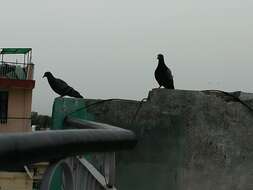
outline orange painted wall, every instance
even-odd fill
[[[9,94],[8,101],[8,117],[10,117],[7,122],[6,124],[0,124],[0,133],[11,132],[26,132],[31,131],[31,120],[29,119],[11,119],[12,117],[19,118],[30,118],[31,116],[32,93],[32,89],[21,89],[15,88],[17,89],[10,89],[8,90]]]

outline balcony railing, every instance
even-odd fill
[[[31,63],[27,64],[12,62],[8,62],[0,61],[0,78],[14,79],[17,80],[33,80],[34,64]]]

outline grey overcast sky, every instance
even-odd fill
[[[46,80],[42,78],[44,71],[50,71],[57,77],[62,78],[87,98],[99,98],[104,99],[109,98],[140,99],[147,96],[149,90],[158,86],[154,78],[154,71],[157,65],[156,54],[164,53],[166,64],[172,69],[176,88],[193,90],[206,89],[219,89],[229,91],[239,90],[253,92],[252,76],[253,64],[252,50],[253,46],[253,0],[247,0],[123,0],[45,0],[41,1],[29,0],[2,0],[0,15],[1,20],[0,33],[1,47],[33,47],[33,61],[36,67],[35,71],[36,87],[33,94],[33,110],[43,114],[51,114],[53,100],[57,95],[50,89]]]

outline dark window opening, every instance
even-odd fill
[[[7,123],[8,109],[8,92],[6,91],[0,91],[0,123],[2,124]]]

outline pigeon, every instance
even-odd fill
[[[50,86],[53,90],[55,92],[61,96],[59,97],[68,96],[78,98],[82,98],[84,97],[80,95],[80,93],[75,90],[71,87],[64,81],[60,79],[54,77],[51,72],[45,72],[43,78],[46,77]]]
[[[174,84],[173,77],[171,71],[166,65],[164,61],[164,58],[162,54],[158,54],[157,58],[158,60],[158,65],[155,71],[155,78],[157,81],[159,85],[159,89],[162,86],[168,89],[174,89]]]

